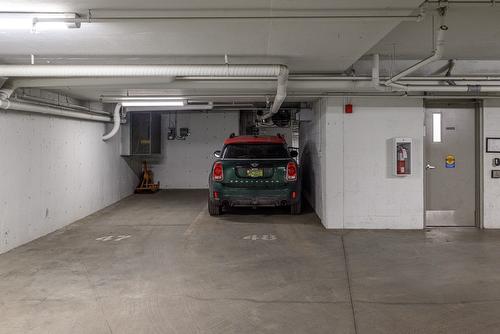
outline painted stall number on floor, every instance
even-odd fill
[[[268,241],[272,240],[276,240],[277,238],[276,236],[272,234],[257,235],[253,234],[255,235],[250,235],[243,237],[243,239],[248,240],[264,240]]]
[[[102,242],[111,241],[120,241],[131,237],[131,235],[121,235],[117,236],[109,235],[111,236],[106,236],[95,239],[98,241],[104,241]]]

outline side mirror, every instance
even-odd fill
[[[221,151],[220,150],[216,150],[213,154],[216,158],[220,158],[221,156]]]
[[[291,152],[290,150],[290,155],[292,158],[296,158],[298,156],[298,152],[294,150],[292,150]]]

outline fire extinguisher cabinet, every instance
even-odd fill
[[[393,174],[396,176],[407,176],[411,175],[412,169],[412,139],[404,137],[397,137],[393,138],[392,145]]]

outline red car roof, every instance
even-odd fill
[[[224,145],[233,144],[285,144],[285,140],[283,137],[279,136],[234,136],[236,137],[228,138],[224,141]]]

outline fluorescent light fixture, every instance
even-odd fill
[[[81,24],[78,14],[74,13],[4,13],[0,13],[0,31],[13,30],[27,30],[35,33],[47,30],[58,30],[70,28],[80,28]]]
[[[154,111],[162,112],[167,111],[176,111],[187,110],[191,111],[196,110],[213,110],[213,104],[211,101],[206,104],[186,104],[183,106],[140,106],[126,107],[126,112],[138,112],[145,111],[149,112]]]
[[[11,30],[26,30],[28,31],[32,29],[33,19],[33,15],[27,14],[14,14],[0,13],[0,31]]]
[[[127,107],[156,107],[161,106],[176,107],[180,107],[185,106],[185,101],[183,100],[173,100],[169,101],[125,101],[121,102],[122,106]]]
[[[433,121],[432,125],[433,141],[433,142],[437,143],[442,141],[441,136],[441,113],[433,113],[432,117]]]

